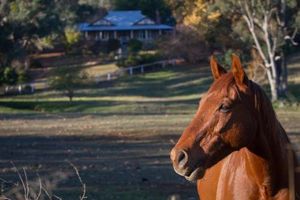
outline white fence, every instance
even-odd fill
[[[166,60],[154,62],[152,63],[139,65],[137,66],[133,66],[125,68],[121,68],[118,70],[112,73],[107,73],[106,75],[96,76],[95,78],[95,82],[98,83],[105,81],[108,81],[113,80],[121,76],[126,75],[126,74],[131,76],[135,74],[141,74],[145,73],[149,71],[154,71],[155,69],[164,68],[168,66],[174,66],[174,65],[182,63],[184,61],[181,59],[169,59],[171,60]]]
[[[114,72],[105,74],[106,75],[96,76],[95,78],[95,82],[97,83],[114,80],[122,76],[127,75],[131,76],[137,74],[142,74],[147,72],[165,68],[171,66],[182,63],[184,59],[170,59],[168,60],[164,60],[146,64],[124,68],[119,69]],[[6,86],[3,90],[3,94],[6,95],[14,95],[27,94],[31,94],[35,92],[36,87],[36,83],[32,83],[30,84],[23,84],[12,86]],[[47,88],[49,87],[45,81],[46,87]],[[1,90],[0,93],[2,92]]]

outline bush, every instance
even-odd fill
[[[18,75],[15,69],[11,67],[6,67],[3,72],[3,82],[10,85],[16,84],[18,80]]]
[[[25,83],[29,81],[30,79],[30,77],[27,71],[23,70],[19,72],[18,73],[18,83]]]
[[[39,60],[35,59],[33,60],[32,60],[30,64],[30,68],[43,68],[43,66],[41,62]]]
[[[139,64],[143,64],[152,63],[157,61],[161,59],[161,56],[158,54],[143,54],[139,56]]]
[[[138,56],[130,55],[129,55],[125,61],[125,66],[134,66],[139,64],[139,57]]]
[[[160,60],[161,58],[162,57],[158,54],[143,54],[139,55],[129,55],[126,59],[122,59],[118,60],[117,65],[117,66],[122,67],[127,67],[139,65],[144,64],[152,63]]]
[[[128,43],[128,51],[132,53],[136,53],[140,51],[142,49],[143,45],[144,44],[140,41],[136,39],[131,39]]]
[[[107,47],[106,48],[108,53],[110,53],[110,52],[118,50],[120,47],[120,41],[117,39],[109,39],[107,43]]]

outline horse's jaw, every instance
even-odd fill
[[[195,182],[199,179],[203,178],[203,177],[205,173],[205,169],[203,167],[199,167],[197,168],[190,173],[189,175],[185,175],[184,177],[189,181],[191,182]]]

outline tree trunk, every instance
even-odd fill
[[[287,96],[288,80],[288,72],[287,67],[286,56],[284,52],[283,51],[281,56],[282,58],[281,65],[282,69],[281,82],[281,86],[282,94],[283,96]]]
[[[276,79],[272,76],[272,73],[271,68],[267,68],[266,71],[267,69],[267,73],[268,81],[270,86],[271,94],[271,99],[273,102],[278,100],[278,92],[277,88],[278,88],[276,83],[277,83]]]

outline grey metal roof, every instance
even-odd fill
[[[107,31],[128,30],[171,30],[172,28],[173,27],[167,25],[161,24],[154,24],[144,25],[134,24],[137,22],[147,17],[143,15],[141,11],[137,10],[136,11],[130,10],[132,11],[109,11],[107,15],[101,19],[97,20],[103,20],[103,19],[112,23],[112,25],[96,25],[97,21],[91,24],[87,23],[85,23],[79,24],[79,30],[82,31],[102,31],[100,30]]]
[[[107,15],[103,18],[113,23],[114,25],[119,26],[130,26],[137,22],[138,21],[146,17],[140,12],[142,11],[109,11]]]

